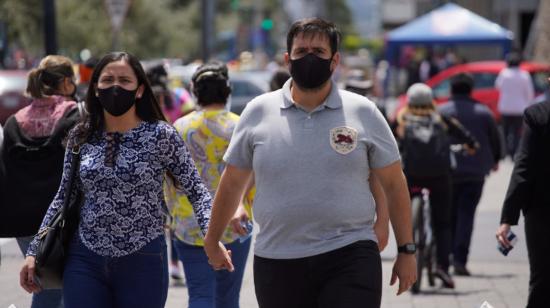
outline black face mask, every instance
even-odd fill
[[[326,82],[331,77],[332,73],[330,68],[332,57],[329,59],[324,59],[310,53],[300,59],[290,60],[290,74],[293,80],[300,88],[307,89],[314,89],[318,88]]]
[[[116,117],[124,114],[133,106],[135,102],[135,98],[137,90],[129,91],[119,86],[113,86],[103,89],[98,89],[98,97],[101,104],[104,109],[110,114]]]

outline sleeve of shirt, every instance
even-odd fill
[[[502,83],[502,73],[503,72],[499,73],[495,81],[495,87],[500,90]]]
[[[40,231],[47,226],[55,215],[62,209],[65,199],[67,195],[67,188],[69,180],[71,166],[73,159],[72,148],[69,144],[65,150],[65,154],[63,166],[63,170],[61,182],[58,190],[46,213],[39,229]],[[36,256],[37,251],[39,242],[38,236],[37,234],[31,242],[27,251],[26,256]]]
[[[174,128],[168,126],[163,131],[158,141],[158,145],[160,150],[160,154],[165,165],[166,170],[172,178],[174,182],[174,186],[180,191],[185,194],[192,205],[195,216],[203,234],[206,234],[210,218],[212,198],[206,187],[202,181],[189,151],[181,137]]]
[[[370,134],[369,143],[367,147],[369,163],[369,167],[374,169],[385,167],[400,160],[400,156],[396,140],[390,129],[389,125],[380,111],[376,108],[372,108],[373,116],[369,117],[371,123],[367,123]]]
[[[250,131],[251,127],[250,122],[251,115],[250,108],[246,108],[240,118],[234,130],[227,150],[223,158],[226,163],[243,169],[252,169],[253,161],[253,143]]]
[[[501,223],[507,223],[511,225],[517,225],[520,216],[520,212],[523,207],[531,202],[534,173],[537,167],[538,160],[533,158],[536,154],[537,145],[542,141],[534,128],[529,114],[525,113],[524,118],[524,131],[516,154],[514,167],[512,173],[501,213]]]

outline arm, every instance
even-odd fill
[[[386,246],[387,246],[389,234],[389,213],[388,209],[387,200],[381,185],[374,175],[371,174],[369,181],[369,186],[374,198],[376,207],[376,219],[374,227],[374,230],[378,240],[378,246],[380,251],[383,251]]]
[[[511,245],[506,238],[506,235],[509,230],[511,225],[517,225],[522,207],[530,203],[531,191],[534,169],[538,167],[535,164],[536,147],[538,140],[537,135],[530,124],[529,118],[526,113],[524,118],[525,122],[525,127],[516,156],[516,160],[502,209],[500,222],[501,224],[497,231],[496,235],[499,242],[507,247]]]
[[[158,146],[162,153],[160,153],[164,162],[166,170],[176,189],[180,192],[186,195],[193,208],[194,213],[198,223],[203,233],[206,234],[210,216],[212,198],[207,188],[202,181],[190,153],[187,148],[183,140],[176,130],[170,127],[163,132],[167,135],[161,134],[158,141]]]
[[[233,231],[243,236],[248,234],[248,231],[241,224],[250,220],[250,217],[245,207],[245,201],[251,206],[252,205],[253,195],[250,197],[251,192],[254,188],[254,176],[250,176],[250,178],[247,184],[236,211],[230,221],[230,226],[232,227]]]
[[[222,236],[224,231],[235,212],[243,195],[243,192],[252,174],[252,169],[242,169],[229,164],[228,163],[221,177],[219,185],[215,195],[210,223],[205,239],[205,243],[204,248],[209,259],[210,264],[216,269],[227,269],[233,272],[233,266],[231,262],[229,253],[225,249],[221,243],[219,242]]]
[[[393,227],[398,246],[408,243],[413,243],[411,214],[410,199],[405,177],[402,171],[400,162],[398,161],[384,167],[371,170],[379,181],[387,198],[390,219]],[[416,263],[414,255],[404,254],[398,254],[392,273],[391,284],[393,285],[398,277],[399,279],[399,286],[398,295],[407,290],[416,280]]]
[[[455,138],[460,140],[467,145],[469,149],[475,150],[479,148],[479,144],[477,140],[471,134],[466,128],[464,128],[460,122],[454,118],[441,115],[443,120],[448,127],[448,133]]]
[[[494,163],[496,167],[502,156],[502,151],[500,134],[497,127],[496,122],[492,114],[487,114],[488,130],[489,140],[491,151],[493,155]]]

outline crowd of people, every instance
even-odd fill
[[[407,106],[400,110],[393,124],[386,119],[384,109],[369,100],[373,84],[358,78],[349,80],[344,91],[331,79],[342,58],[339,51],[340,33],[334,24],[316,17],[297,21],[289,29],[284,63],[289,70],[278,69],[270,82],[270,92],[252,99],[240,116],[227,110],[231,89],[227,65],[213,60],[198,67],[191,79],[191,94],[176,97],[167,89],[167,72],[161,64],[144,69],[137,58],[126,52],[112,52],[89,64],[89,73],[84,86],[77,87],[72,60],[62,56],[47,56],[29,75],[27,90],[33,102],[9,118],[0,134],[0,195],[2,207],[0,237],[15,237],[25,259],[20,274],[20,285],[33,295],[31,307],[165,307],[170,277],[179,278],[178,262],[182,263],[191,308],[214,307],[239,307],[239,296],[255,223],[259,226],[254,245],[254,284],[259,307],[380,307],[382,292],[382,270],[380,253],[388,243],[390,221],[399,250],[391,274],[391,285],[399,281],[398,295],[408,290],[417,277],[409,191],[419,187],[429,189],[437,259],[435,273],[444,288],[457,288],[452,275],[471,276],[467,266],[475,215],[487,175],[496,170],[505,153],[517,159],[496,237],[501,244],[509,247],[508,234],[523,209],[531,270],[529,307],[541,307],[548,281],[544,253],[550,249],[540,236],[548,227],[543,223],[547,214],[544,176],[550,174],[544,159],[548,153],[548,100],[527,108],[534,96],[529,75],[519,69],[519,58],[513,54],[495,82],[501,93],[499,103],[506,144],[504,148],[495,119],[488,107],[471,98],[475,80],[465,72],[452,77],[450,101],[437,106],[430,86],[414,82],[406,93]],[[44,289],[35,268],[40,235],[73,194],[81,194],[78,227],[67,246],[62,289]],[[72,191],[70,167],[76,163],[76,191]],[[459,153],[450,149],[458,143]]]

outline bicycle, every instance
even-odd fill
[[[417,268],[417,279],[411,288],[411,292],[415,294],[419,293],[421,285],[423,270],[426,269],[429,287],[435,286],[435,278],[434,269],[436,265],[436,248],[431,224],[430,193],[427,188],[417,187],[411,187],[411,202],[413,225],[413,238],[417,248],[416,254]]]

